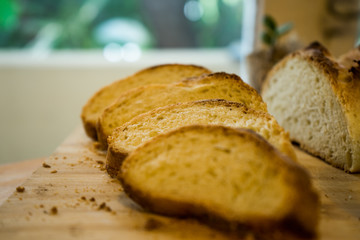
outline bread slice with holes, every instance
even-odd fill
[[[106,168],[111,177],[115,177],[120,168],[122,162],[130,153],[142,144],[150,140],[157,135],[170,131],[178,127],[195,124],[208,124],[221,125],[239,128],[247,128],[253,130],[258,133],[266,139],[283,153],[295,160],[296,156],[288,135],[272,116],[266,112],[252,109],[240,103],[216,99],[218,100],[206,100],[182,103],[166,106],[140,115],[132,119],[120,127],[115,129],[108,139],[108,148],[106,164]]]
[[[149,84],[158,83],[160,84],[177,82],[186,78],[191,77],[199,76],[203,74],[208,74],[212,71],[200,66],[180,64],[165,64],[163,65],[158,65],[141,70],[133,75],[115,82],[101,89],[90,98],[83,108],[81,116],[84,128],[88,136],[95,140],[97,139],[96,130],[96,123],[103,110],[114,101],[123,93],[133,88]]]
[[[107,137],[112,134],[113,130],[140,114],[150,111],[157,108],[176,103],[210,99],[222,99],[242,103],[247,106],[256,109],[266,111],[266,105],[262,100],[261,96],[252,88],[248,84],[244,83],[240,77],[234,74],[228,74],[223,72],[219,72],[187,80],[177,83],[165,85],[149,85],[137,88],[124,94],[113,104],[104,110],[98,121],[97,130],[99,141],[103,148],[107,149]]]
[[[271,70],[266,79],[262,94],[264,99],[268,105],[269,111],[290,134],[291,139],[299,143],[302,148],[326,161],[334,166],[350,172],[360,172],[360,68],[352,66],[348,58],[344,56],[341,61],[336,61],[332,55],[319,43],[314,43],[305,49],[296,52],[288,56],[280,62]],[[353,59],[359,61],[360,59]]]
[[[316,230],[319,217],[319,202],[317,193],[313,189],[309,174],[301,167],[289,158],[282,154],[259,135],[250,130],[238,129],[213,125],[190,125],[158,136],[136,149],[125,159],[118,176],[128,196],[144,208],[152,212],[169,216],[197,218],[215,227],[220,227],[226,230],[233,230],[243,234],[245,230],[252,232],[256,239],[295,239],[288,236],[310,237],[316,235]]]

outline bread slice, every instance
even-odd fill
[[[269,111],[290,134],[290,138],[299,143],[302,148],[335,166],[350,172],[360,172],[360,68],[351,67],[350,69],[343,67],[348,60],[338,63],[325,48],[318,43],[314,43],[305,49],[296,52],[286,57],[271,70],[266,79],[262,94],[265,101],[268,105]]]
[[[211,71],[201,66],[180,64],[165,64],[151,67],[142,70],[129,77],[119,80],[103,88],[97,92],[91,97],[83,108],[81,116],[84,128],[88,136],[95,140],[97,139],[96,130],[96,123],[103,110],[114,101],[123,93],[133,88],[148,84],[157,83],[161,83],[159,84],[177,82],[186,78],[210,73]]]
[[[210,125],[191,125],[157,136],[134,151],[125,160],[119,173],[119,177],[128,196],[147,210],[164,215],[180,217],[193,217],[227,230],[252,230],[255,235],[255,239],[294,239],[280,236],[289,232],[295,236],[299,235],[309,237],[315,235],[318,221],[319,202],[317,193],[313,190],[309,175],[305,170],[293,161],[282,154],[260,136],[251,130],[237,129],[222,126]]]
[[[115,129],[108,139],[108,147],[106,168],[111,177],[115,177],[123,161],[127,155],[145,142],[160,134],[167,132],[178,127],[195,124],[210,124],[247,128],[253,130],[261,135],[282,152],[295,160],[296,156],[288,135],[272,116],[266,112],[247,108],[244,104],[223,100],[201,100],[203,101],[189,102],[166,106],[140,115],[132,119],[120,127]]]
[[[102,147],[107,149],[107,138],[115,128],[122,125],[134,117],[138,115],[160,107],[181,102],[185,102],[208,99],[223,99],[242,103],[246,106],[261,110],[266,111],[266,105],[262,100],[261,96],[252,88],[242,81],[240,77],[234,74],[230,74],[219,72],[184,81],[177,83],[165,85],[149,85],[138,88],[128,92],[120,97],[115,103],[107,108],[102,114],[99,119],[97,127],[98,139]]]

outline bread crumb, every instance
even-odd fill
[[[162,223],[159,221],[155,219],[151,218],[148,218],[144,226],[144,229],[148,231],[152,231],[157,229],[161,227]]]
[[[44,205],[42,204],[39,205],[40,208],[44,208]]]
[[[102,148],[99,142],[95,142],[94,141],[93,146],[96,150],[102,150]]]
[[[86,202],[86,198],[87,197],[83,196],[82,195],[81,200],[85,200]]]
[[[22,200],[24,200],[20,197],[17,199]]]
[[[56,206],[53,206],[50,210],[50,214],[53,215],[57,215],[58,214],[58,210]]]
[[[42,165],[44,168],[50,168],[52,167],[44,162]]]
[[[25,188],[22,186],[18,186],[16,189],[17,192],[21,193],[25,191]]]
[[[95,161],[99,164],[103,165],[105,163],[103,161],[99,160]]]
[[[57,170],[54,170],[49,173],[57,173]]]
[[[106,208],[106,203],[104,202],[100,204],[98,208],[98,210],[100,210]]]
[[[91,202],[95,202],[96,201],[94,197],[92,197],[89,199]]]

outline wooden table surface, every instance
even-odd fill
[[[16,187],[21,185],[25,180],[31,176],[33,172],[41,166],[42,162],[44,162],[46,158],[40,158],[36,159],[28,160],[11,164],[0,165],[0,206],[13,192]]]
[[[104,170],[105,153],[96,150],[80,127],[49,157],[0,167],[0,182],[1,186],[0,199],[2,203],[0,207],[0,239],[122,239],[233,239],[226,234],[218,232],[194,220],[184,219],[173,219],[145,212],[125,195],[118,181],[110,178]],[[319,239],[360,239],[360,174],[347,174],[297,149],[296,151],[300,163],[310,171],[314,184],[320,194],[322,204],[319,228]],[[20,184],[24,188],[24,192],[18,192],[14,189]]]

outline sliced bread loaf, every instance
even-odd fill
[[[181,102],[185,102],[208,99],[223,99],[242,103],[247,106],[256,109],[266,111],[266,105],[262,100],[261,96],[252,88],[242,81],[240,77],[234,74],[229,74],[221,72],[207,75],[173,84],[161,85],[149,85],[137,88],[124,94],[113,104],[104,110],[98,121],[97,127],[98,139],[101,145],[106,149],[107,147],[107,138],[115,128],[122,125],[134,117],[138,115],[160,107]]]
[[[266,112],[250,109],[241,103],[231,102],[224,100],[201,100],[203,101],[189,102],[166,106],[140,115],[132,119],[120,127],[115,129],[108,139],[108,147],[106,168],[111,177],[115,177],[120,168],[121,164],[128,154],[145,142],[160,134],[170,131],[178,127],[195,124],[211,124],[222,125],[239,128],[239,127],[246,128],[253,130],[261,135],[282,152],[291,158],[296,160],[296,156],[287,133],[278,124],[274,118]]]
[[[288,56],[275,66],[268,75],[263,88],[262,94],[265,101],[268,105],[269,111],[285,129],[290,132],[290,138],[299,143],[302,148],[339,168],[352,172],[360,172],[360,67],[354,67],[346,68],[342,66],[349,66],[349,60],[344,57],[339,64],[324,47],[318,43],[314,43],[305,49],[296,52]]]
[[[315,235],[318,221],[319,202],[317,193],[313,190],[309,175],[303,168],[282,154],[260,136],[249,130],[237,129],[213,125],[190,125],[158,136],[136,149],[124,161],[119,176],[125,191],[132,199],[146,209],[156,213],[179,217],[192,217],[197,218],[216,227],[228,230],[234,230],[244,234],[242,231],[249,230],[255,235],[255,239],[293,239],[288,236],[295,236],[310,237]]]
[[[210,71],[204,67],[192,65],[174,64],[165,64],[151,67],[140,71],[131,76],[117,81],[101,89],[91,97],[83,108],[81,116],[83,125],[88,136],[95,140],[97,139],[96,130],[96,123],[98,118],[105,108],[118,98],[120,95],[130,89],[148,84],[157,83],[170,83],[177,82],[186,78],[210,73]]]

